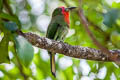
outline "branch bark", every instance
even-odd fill
[[[25,37],[29,42],[35,46],[40,47],[38,48],[46,49],[50,51],[55,53],[59,53],[63,54],[67,56],[78,58],[91,60],[102,61],[112,61],[119,62],[120,60],[120,50],[109,50],[109,51],[100,44],[98,43],[100,42],[95,41],[95,38],[94,38],[93,34],[89,31],[88,27],[88,23],[85,17],[82,12],[82,8],[80,11],[79,9],[79,15],[81,19],[83,24],[86,28],[86,30],[91,38],[96,42],[93,42],[102,50],[98,50],[86,47],[76,46],[72,46],[68,44],[62,42],[51,40],[47,38],[43,38],[38,36],[38,35],[30,33],[24,33],[24,34],[19,32],[17,33]],[[6,0],[4,2],[4,3],[8,13],[12,15],[13,15],[12,11],[9,5],[8,6]],[[81,4],[80,7],[82,6],[82,3],[79,4]],[[79,0],[80,2],[83,0]],[[114,57],[115,59],[115,60],[113,59]],[[62,1],[65,2],[64,0]],[[67,6],[69,6],[68,4]]]
[[[94,26],[94,28],[101,32],[106,36],[106,40],[110,39],[109,38],[108,34],[107,34],[103,31],[97,26],[88,21],[87,20],[87,19],[84,15],[82,9],[82,0],[79,0],[79,10],[76,12],[78,12],[78,16],[79,16],[84,27],[86,31],[95,45],[102,51],[103,51],[104,55],[108,56],[112,61],[115,60],[113,61],[117,61],[117,55],[112,55],[111,51],[110,53],[109,51],[106,47],[99,43],[99,41],[97,41],[97,40],[94,36],[93,34],[88,27],[89,27],[89,24],[93,26]],[[67,6],[68,8],[69,6],[69,4],[64,1],[66,0],[62,0]]]
[[[24,33],[24,37],[33,45],[39,48],[45,49],[55,53],[59,53],[64,55],[76,58],[83,59],[98,61],[115,61],[113,60],[112,60],[107,56],[100,50],[95,49],[86,47],[78,46],[73,46],[68,44],[61,41],[56,41],[43,37],[41,37],[35,34],[31,33]],[[111,53],[111,55],[116,56],[117,54],[117,62],[119,62],[120,60],[120,50],[109,50]],[[20,32],[19,34],[21,35]]]
[[[79,0],[79,1],[81,5],[79,5],[79,7],[78,14],[83,25],[83,26],[91,39],[96,46],[103,52],[104,52],[104,55],[108,56],[108,58],[114,61],[118,61],[117,60],[118,55],[116,54],[117,55],[112,55],[112,54],[106,47],[99,43],[99,41],[97,41],[97,40],[94,36],[92,32],[90,31],[89,26],[89,25],[86,18],[83,13],[82,6],[81,8],[82,4],[82,0]]]

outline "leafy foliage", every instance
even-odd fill
[[[23,63],[27,68],[31,62],[33,58],[34,51],[31,44],[23,37],[19,35],[20,36],[15,36],[14,39],[15,37],[14,41],[15,39],[16,49],[16,50],[18,54],[18,56],[21,62],[23,62]]]
[[[5,62],[9,63],[9,59],[10,61],[8,54],[8,46],[9,38],[5,35],[7,34],[5,34],[1,42],[0,43],[0,53],[1,51],[0,56],[0,63],[4,63]]]
[[[115,9],[114,9],[112,10],[111,10],[104,15],[104,22],[103,23],[109,27],[113,26],[113,24],[115,24],[117,19],[119,18],[119,12],[120,14],[119,10]],[[116,15],[116,16],[115,17],[115,15]]]

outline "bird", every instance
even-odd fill
[[[63,41],[65,38],[67,34],[70,27],[69,26],[70,23],[69,14],[70,11],[76,8],[77,7],[70,7],[66,8],[62,6],[63,7],[59,7],[54,10],[52,14],[52,18],[49,25],[48,26],[46,36],[46,38],[52,39],[58,41]],[[54,77],[56,77],[56,73],[55,60],[55,54],[57,53],[53,53],[49,51],[48,52],[50,56],[50,62],[51,68],[51,72]]]

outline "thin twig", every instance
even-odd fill
[[[24,73],[22,64],[21,63],[17,55],[16,48],[14,44],[14,50],[13,54],[15,55],[18,65],[17,66],[19,69],[21,75],[23,76],[24,80],[27,80],[28,78],[28,76]]]
[[[8,0],[3,0],[3,4],[6,10],[9,14],[13,16],[14,15],[10,6],[7,1]]]
[[[92,40],[95,45],[102,51],[103,51],[106,56],[107,56],[112,60],[116,61],[117,58],[116,58],[118,55],[113,56],[106,47],[105,47],[98,42],[92,33],[89,29],[88,27],[89,27],[88,23],[84,15],[81,7],[80,7],[78,12],[79,14],[79,16],[83,25],[84,25],[84,27],[86,30],[88,34]],[[80,0],[79,0],[80,2],[82,1]]]
[[[104,31],[98,26],[96,25],[92,22],[86,17],[86,18],[88,21],[88,22],[92,27],[93,25],[93,28],[101,33],[105,36],[108,41],[109,39],[109,34],[108,34]],[[71,7],[70,6],[65,0],[60,0],[63,1],[66,5],[67,7]],[[78,5],[81,6],[82,6],[82,1],[83,0],[81,0],[80,4],[81,2],[81,4]],[[76,13],[77,15],[77,12]]]
[[[20,59],[19,61],[17,54],[16,57],[18,63],[18,67],[20,72],[24,79],[25,80],[29,79],[28,78],[28,77],[23,71],[23,67],[21,63],[20,64]],[[15,54],[16,54],[16,53],[15,52]]]
[[[3,0],[3,4],[7,12],[12,16],[14,16],[13,12],[10,6],[7,1],[8,0]],[[16,54],[16,58],[18,62],[18,67],[22,76],[24,77],[24,80],[27,80],[28,78],[28,76],[23,72],[23,68]]]

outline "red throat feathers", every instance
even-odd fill
[[[64,15],[64,19],[67,24],[69,25],[70,21],[69,20],[69,11],[65,11],[65,7],[59,7],[62,8],[62,14]]]

